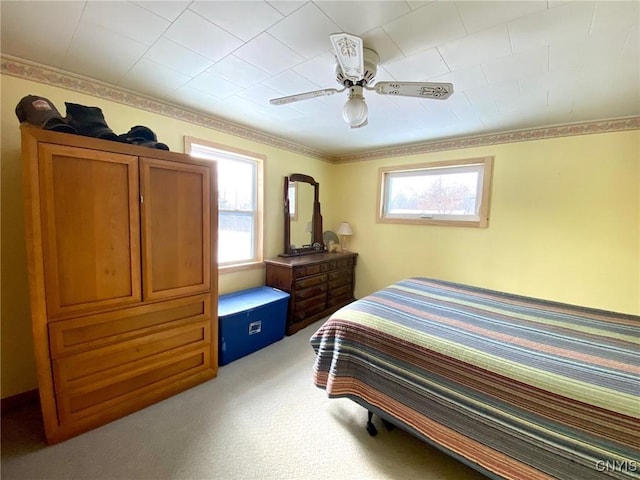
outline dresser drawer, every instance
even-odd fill
[[[352,301],[355,281],[355,269],[357,254],[351,252],[333,253],[327,252],[305,256],[280,258],[266,261],[266,284],[273,287],[283,289],[291,294],[287,320],[286,334],[291,335],[308,325],[332,313],[338,308]]]
[[[295,282],[295,291],[326,283],[327,279],[327,274],[318,275],[302,279]]]
[[[321,264],[314,264],[314,265],[294,267],[293,273],[295,278],[299,278],[307,276],[314,275],[321,273]]]
[[[353,276],[351,270],[346,269],[344,270],[339,270],[335,272],[330,273],[329,276],[328,286],[329,290],[333,290],[339,287],[352,284],[353,280]]]
[[[321,303],[310,305],[305,308],[300,310],[296,309],[293,313],[293,321],[296,322],[304,321],[305,320],[312,316],[322,312],[326,309],[326,302],[323,300]]]
[[[349,285],[350,286],[352,282],[351,278],[343,277],[332,281],[328,283],[328,287],[329,291],[335,290],[337,288],[345,285]]]
[[[328,286],[325,280],[325,282],[312,286],[308,288],[300,289],[295,289],[295,297],[298,301],[322,294],[327,291]]]
[[[328,295],[328,299],[330,299],[338,297],[342,298],[345,295],[351,296],[352,292],[352,288],[353,288],[351,283],[347,284],[347,285],[330,290],[329,289]]]
[[[298,313],[303,312],[317,305],[324,307],[326,300],[326,293],[321,294],[307,299],[300,300],[295,302],[294,312]]]
[[[351,258],[343,258],[332,260],[327,263],[327,266],[328,270],[335,270],[353,266],[353,258],[349,257]]]
[[[353,299],[352,298],[351,291],[347,291],[347,292],[336,296],[332,296],[327,299],[327,308],[330,308],[335,306],[341,304],[348,302]]]

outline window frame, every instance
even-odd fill
[[[379,168],[378,181],[377,209],[376,218],[377,223],[450,226],[484,228],[488,227],[490,204],[490,196],[493,171],[493,156],[466,159],[420,163],[385,167]],[[390,215],[385,212],[389,179],[395,174],[409,174],[413,172],[420,173],[426,171],[449,170],[454,173],[457,169],[460,172],[469,171],[469,166],[479,166],[482,171],[482,179],[480,183],[481,192],[478,193],[480,204],[476,218],[470,219],[468,215],[443,214],[428,215],[429,217],[407,214],[403,216],[395,215]]]
[[[290,201],[289,206],[290,213],[289,214],[290,221],[298,221],[298,182],[288,182],[288,197]],[[293,202],[290,200],[293,196]]]
[[[264,255],[264,171],[266,156],[264,155],[193,137],[185,136],[184,140],[185,152],[191,156],[195,146],[211,151],[211,157],[197,156],[193,157],[203,160],[217,161],[216,154],[220,158],[254,163],[256,168],[256,183],[254,193],[256,203],[253,227],[253,246],[254,254],[253,258],[246,260],[221,263],[218,260],[218,269],[220,273],[263,267]],[[218,188],[216,184],[216,199],[218,199]],[[218,254],[216,250],[214,258],[218,259]]]

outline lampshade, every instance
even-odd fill
[[[362,87],[355,86],[351,88],[349,99],[345,104],[343,110],[343,118],[352,128],[360,126],[367,120],[368,114],[368,107],[364,100],[362,93]]]
[[[337,231],[337,234],[342,235],[349,236],[353,235],[353,231],[349,223],[345,222],[342,222],[339,227]]]

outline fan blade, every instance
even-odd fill
[[[346,78],[355,82],[363,78],[364,72],[363,40],[359,37],[346,33],[339,33],[330,35],[330,39],[334,49],[339,64],[345,77]]]
[[[313,98],[323,96],[333,95],[333,94],[342,92],[347,88],[339,89],[329,88],[320,90],[302,93],[298,94],[279,98],[271,99],[270,102],[273,105],[282,105],[295,102]]]
[[[453,85],[449,83],[421,82],[379,82],[369,89],[374,90],[379,94],[415,97],[444,100],[451,96],[453,92]]]

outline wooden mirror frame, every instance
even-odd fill
[[[324,241],[323,242],[322,218],[319,199],[319,184],[313,177],[303,174],[294,173],[284,179],[284,253],[279,256],[294,256],[321,252],[325,250]],[[311,184],[314,188],[314,195],[312,225],[312,239],[311,246],[292,248],[290,241],[291,228],[290,223],[289,182],[301,182]]]

